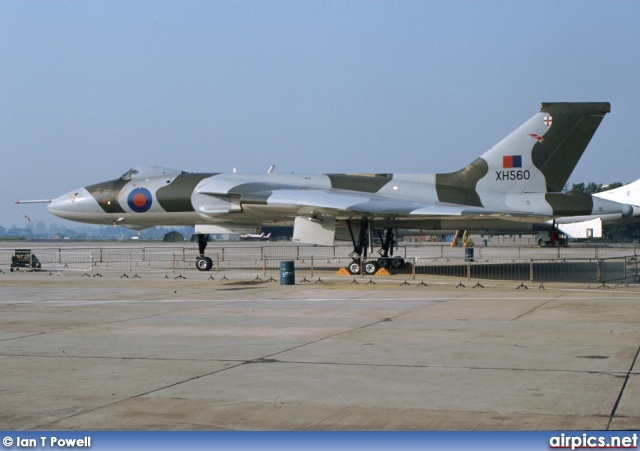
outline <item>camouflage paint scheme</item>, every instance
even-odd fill
[[[49,206],[51,213],[70,220],[99,224],[118,224],[137,230],[158,225],[196,225],[196,233],[211,233],[213,226],[220,226],[229,231],[257,229],[262,225],[292,225],[299,218],[322,224],[333,231],[348,220],[356,222],[366,219],[378,228],[410,228],[428,230],[499,230],[525,233],[553,218],[567,216],[614,215],[627,218],[634,213],[633,207],[597,197],[561,191],[603,118],[610,110],[610,103],[545,103],[537,114],[469,165],[458,171],[445,174],[257,174],[187,173],[176,170],[152,167],[132,169],[118,179],[92,185],[73,191],[53,200]]]

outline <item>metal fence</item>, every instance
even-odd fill
[[[208,246],[206,255],[213,260],[213,273],[233,271],[261,274],[267,277],[278,277],[280,261],[294,261],[297,278],[308,279],[339,275],[355,278],[430,279],[434,278],[485,279],[539,282],[638,283],[637,247],[633,246],[581,247],[566,248],[506,247],[491,246],[468,249],[439,245],[406,246],[394,249],[395,259],[390,259],[385,269],[370,275],[364,273],[352,274],[345,270],[352,261],[350,246],[304,246],[290,245]],[[195,246],[147,246],[135,247],[123,245],[104,247],[72,246],[63,248],[31,247],[31,251],[41,264],[40,270],[63,274],[67,271],[100,272],[118,272],[134,274],[151,272],[179,274],[197,271],[195,264],[198,252]],[[0,249],[0,272],[11,267],[15,249]],[[18,270],[34,270],[34,268],[14,268]],[[361,267],[367,262],[363,259]]]
[[[296,275],[303,280],[338,274],[355,278],[367,278],[373,280],[381,278],[389,278],[403,280],[422,280],[448,278],[471,280],[502,280],[525,281],[541,283],[550,282],[611,283],[638,283],[638,263],[634,255],[604,259],[587,258],[567,260],[547,259],[540,258],[518,259],[512,258],[492,259],[488,262],[468,261],[461,259],[435,262],[430,259],[417,257],[405,260],[404,265],[400,268],[380,270],[372,275],[366,275],[362,269],[359,274],[349,274],[345,269],[345,259],[327,259],[295,260]],[[265,276],[276,277],[279,273],[279,261],[271,260],[265,263]],[[364,267],[364,260],[360,266]]]

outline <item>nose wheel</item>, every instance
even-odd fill
[[[204,255],[208,242],[209,238],[209,234],[198,234],[198,245],[199,255],[196,260],[196,268],[200,271],[208,271],[212,269],[213,263],[212,259]]]
[[[212,268],[213,264],[213,262],[211,258],[204,256],[199,256],[196,261],[196,268],[200,271],[208,271]]]

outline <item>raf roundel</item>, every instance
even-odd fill
[[[128,205],[134,212],[142,213],[148,211],[152,204],[152,196],[149,190],[142,188],[136,188],[130,192],[127,199]]]

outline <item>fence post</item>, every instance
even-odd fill
[[[470,280],[471,280],[471,260],[470,258],[467,262],[467,279]]]
[[[262,257],[263,275],[266,276],[267,270],[267,262],[266,258],[263,253]]]
[[[533,258],[530,258],[530,282],[533,283],[534,279],[534,271]]]
[[[597,259],[597,274],[598,282],[601,282],[601,260],[599,259]]]
[[[418,257],[414,257],[414,262],[412,266],[412,279],[415,280],[416,276],[416,268],[418,261]]]
[[[313,255],[311,255],[310,260],[311,268],[311,272],[310,277],[314,277],[314,260]]]

